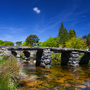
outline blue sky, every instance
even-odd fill
[[[68,31],[72,28],[74,30],[75,30],[77,36],[86,35],[89,33],[90,33],[90,0],[0,0],[0,40],[6,41],[4,40],[16,42],[17,41],[25,41],[26,37],[33,34],[37,35],[42,42],[46,40],[51,36],[52,37],[54,37],[58,35],[58,31],[62,21],[65,27],[66,27]]]

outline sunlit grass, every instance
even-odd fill
[[[0,62],[0,90],[16,90],[17,84],[16,86],[17,80],[18,75],[19,76],[20,69],[20,65],[17,60],[17,58],[16,60],[14,56],[12,56],[11,59],[8,57],[3,57],[2,61],[1,59]]]

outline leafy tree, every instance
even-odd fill
[[[88,41],[90,41],[90,32],[87,36]]]
[[[90,33],[87,35],[85,35],[81,38],[85,41],[86,41],[87,45],[87,47],[88,45],[90,49]]]
[[[16,46],[20,46],[22,43],[22,41],[17,41],[16,44]]]
[[[3,41],[5,42],[1,45],[4,46],[14,46],[14,43],[10,41]]]
[[[86,42],[81,39],[73,37],[74,38],[72,38],[68,41],[64,44],[66,44],[66,48],[70,48],[81,49],[86,49],[87,47],[87,46]]]
[[[68,39],[68,32],[65,26],[65,29],[62,21],[60,28],[59,26],[59,31],[58,35],[60,39],[60,43],[61,43],[63,47],[65,47],[65,43]]]
[[[0,40],[0,46],[2,46],[4,42],[5,41]]]
[[[87,41],[87,35],[83,35],[85,36],[82,36],[82,39],[85,41]]]
[[[89,51],[90,49],[90,32],[87,36],[87,44],[89,47]]]
[[[58,41],[60,41],[59,38],[60,37],[51,37],[44,42],[42,44],[43,47],[59,47],[60,42]]]
[[[70,29],[69,32],[69,39],[74,38],[72,37],[76,37],[76,34],[74,30],[72,29]]]
[[[90,48],[89,44],[90,46],[90,32],[87,36],[87,44]]]
[[[35,45],[38,47],[42,47],[42,42],[39,42]]]
[[[33,45],[39,42],[39,38],[35,35],[29,35],[26,39],[26,41],[25,41],[28,46],[35,46]]]
[[[25,41],[19,46],[27,46],[26,42]]]

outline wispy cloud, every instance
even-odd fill
[[[85,17],[87,16],[82,16]]]
[[[0,26],[0,32],[4,32],[5,34],[5,32],[12,33],[24,32],[25,28],[26,27],[21,28],[11,27],[2,26],[1,28]]]
[[[85,13],[89,11],[86,11],[86,10],[83,11],[82,9],[80,12],[75,12],[78,9],[78,6],[76,5],[73,6],[73,8],[70,9],[67,9],[57,15],[58,15],[52,18],[51,18],[47,21],[47,23],[42,26],[44,29],[41,29],[41,31],[39,31],[40,33],[44,33],[46,30],[52,29],[54,27],[62,22],[72,22],[72,24],[69,26],[74,27],[78,23],[84,20],[83,18],[81,21],[79,16],[83,15],[84,19],[86,16],[83,15]],[[73,22],[72,21],[73,21]],[[39,30],[40,30],[40,29]]]
[[[10,27],[8,28],[12,33],[23,32],[25,28],[26,27],[21,28]]]
[[[5,34],[0,36],[0,40],[7,41],[11,41],[11,40],[13,37],[14,36],[9,34]]]
[[[37,13],[39,14],[41,12],[39,8],[38,10],[38,7],[34,7],[33,10]]]
[[[27,38],[25,37],[27,36],[21,37],[24,35],[25,31],[26,28],[24,27],[20,28],[14,27],[9,27],[2,25],[0,28],[0,34],[1,32],[0,39],[1,40],[7,41],[11,41],[15,42],[19,40],[24,40],[24,37]],[[22,36],[20,36],[21,34]]]
[[[45,31],[53,28],[57,25],[62,22],[73,21],[77,19],[71,18],[70,18],[76,8],[77,7],[74,8],[69,12],[66,10],[61,13],[60,13],[56,16],[52,18],[51,18],[47,21],[44,23],[44,25],[41,26],[40,24],[40,30],[38,27],[38,29],[36,29],[40,31],[38,31],[40,34],[45,32]],[[38,26],[39,28],[39,24]],[[46,23],[47,24],[45,24],[45,23]]]
[[[12,38],[13,36],[6,34],[3,36],[8,39]]]

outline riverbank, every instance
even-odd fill
[[[2,56],[2,59],[0,61],[0,90],[16,90],[16,88],[18,84],[18,79],[20,78],[19,75],[21,69],[20,65],[17,60],[16,60],[14,56],[9,57],[7,56]]]
[[[24,73],[22,69],[23,67],[21,63],[20,64],[20,60],[17,59],[13,56],[10,57],[6,56],[2,56],[0,60],[0,90],[19,90],[17,89],[23,86],[32,86],[33,85],[34,86],[37,81],[36,82],[36,78],[39,78],[37,76],[33,75],[31,75],[29,76]]]

